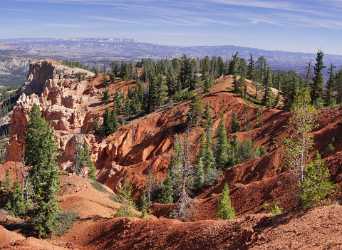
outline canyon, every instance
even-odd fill
[[[337,185],[336,192],[321,206],[304,213],[298,210],[296,175],[289,169],[285,168],[283,163],[284,141],[290,133],[288,126],[290,113],[280,108],[266,108],[245,100],[231,91],[233,87],[233,77],[229,75],[219,77],[208,93],[199,93],[202,103],[211,107],[214,132],[218,128],[221,116],[230,136],[236,136],[238,141],[252,140],[255,147],[262,147],[266,153],[227,169],[211,186],[203,189],[193,197],[191,217],[185,222],[168,218],[172,205],[154,203],[151,208],[152,212],[148,219],[132,218],[113,218],[115,212],[121,204],[112,200],[116,192],[126,182],[133,184],[134,198],[138,199],[148,182],[149,174],[153,176],[155,183],[159,184],[165,179],[177,136],[189,139],[190,162],[195,162],[204,128],[196,126],[187,133],[186,118],[190,108],[190,101],[170,103],[147,115],[126,121],[117,131],[107,136],[98,136],[94,131],[97,123],[101,123],[106,108],[113,107],[113,102],[105,103],[102,99],[105,88],[102,74],[95,74],[87,70],[67,67],[56,61],[38,61],[30,64],[26,83],[15,94],[16,103],[6,124],[9,128],[9,139],[5,164],[0,166],[0,180],[5,177],[6,171],[10,172],[12,179],[22,180],[27,168],[22,165],[29,112],[35,103],[39,106],[45,118],[54,130],[60,154],[59,161],[62,182],[59,200],[62,209],[77,212],[80,217],[65,235],[47,240],[36,239],[21,232],[13,232],[8,229],[8,224],[19,224],[11,215],[0,212],[0,248],[7,249],[192,249],[342,249],[341,227],[342,173],[342,108],[325,108],[319,114],[318,125],[312,133],[315,141],[315,150],[320,152],[330,171],[332,181]],[[77,143],[83,139],[90,145],[91,157],[96,166],[96,179],[104,190],[98,191],[87,178],[73,174],[72,167],[74,163]],[[238,216],[232,221],[217,220],[216,213],[218,198],[225,183],[229,184],[232,203]],[[120,91],[126,94],[137,82],[119,80],[110,83],[108,89],[111,96]],[[285,211],[282,215],[274,217],[265,211],[264,204],[275,202]],[[231,129],[233,114],[238,118],[241,130],[233,133]],[[256,90],[253,82],[246,80],[249,94],[254,95]],[[332,142],[334,147],[333,151],[327,149]]]

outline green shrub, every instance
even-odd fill
[[[16,216],[22,216],[26,214],[26,204],[24,198],[23,192],[21,187],[18,182],[14,185],[14,190],[11,190],[9,194],[9,198],[7,203],[6,205],[6,209]]]
[[[225,183],[224,188],[220,196],[218,203],[217,214],[218,218],[223,219],[231,219],[235,218],[235,211],[231,203],[231,202],[228,185],[226,184]]]
[[[231,127],[231,132],[234,133],[238,132],[240,129],[240,123],[235,113],[233,113]]]
[[[177,102],[179,102],[187,100],[191,100],[195,96],[195,92],[194,91],[190,91],[187,89],[182,90],[178,91],[174,94],[173,99],[174,100]]]
[[[91,181],[91,185],[97,190],[101,192],[107,192],[106,188],[100,183],[96,181]]]
[[[327,152],[329,153],[333,153],[335,150],[335,148],[333,144],[331,142],[327,147]]]
[[[117,211],[114,216],[117,217],[134,217],[135,215],[133,208],[129,206],[126,204],[125,204],[121,206]]]
[[[133,198],[133,188],[131,183],[127,182],[126,181],[118,191],[117,194],[121,203],[124,203],[131,207],[135,207],[135,204]]]
[[[283,209],[275,202],[274,202],[270,204],[269,203],[265,203],[263,206],[263,207],[266,211],[270,213],[274,216],[275,216],[279,215],[283,213]]]
[[[242,162],[253,158],[255,155],[254,147],[253,146],[253,142],[250,140],[248,139],[238,144],[237,150],[237,154],[238,162]]]
[[[67,232],[72,226],[75,221],[79,218],[79,215],[77,213],[73,212],[67,212],[63,213],[60,213],[57,218],[58,219],[58,223],[54,231],[55,234],[59,236],[61,236]]]
[[[324,162],[319,154],[317,154],[316,158],[311,162],[308,165],[305,170],[304,179],[300,184],[301,193],[300,197],[304,208],[309,208],[313,206],[318,203],[325,198],[332,192],[334,188],[334,184],[329,180],[330,176],[329,170],[326,166]]]
[[[266,151],[264,147],[262,146],[258,147],[257,147],[255,151],[255,156],[257,157],[261,157],[265,155]]]

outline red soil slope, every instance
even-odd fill
[[[340,222],[341,207],[337,205],[315,209],[304,215],[299,215],[292,211],[299,205],[296,196],[296,180],[292,173],[282,166],[283,141],[288,135],[287,123],[289,118],[289,113],[276,109],[266,109],[244,100],[226,90],[232,87],[232,78],[228,76],[219,79],[208,94],[202,96],[203,103],[211,106],[213,118],[213,132],[218,127],[221,112],[226,126],[229,132],[233,113],[238,117],[242,130],[234,134],[240,142],[249,138],[258,146],[263,146],[267,153],[262,157],[247,161],[226,171],[216,184],[202,191],[193,201],[192,222],[184,223],[176,220],[158,219],[149,220],[131,219],[111,219],[116,210],[121,205],[113,202],[111,190],[99,191],[84,178],[73,176],[63,176],[62,181],[60,204],[63,209],[77,211],[82,219],[76,223],[72,230],[63,237],[51,240],[48,244],[75,249],[206,249],[246,249],[252,247],[259,249],[288,249],[309,247],[323,249],[328,237],[322,235],[325,231],[309,229],[319,227],[324,228],[328,235],[335,236],[325,249],[339,249],[341,240],[338,235]],[[13,178],[22,178],[22,166],[15,162],[22,159],[28,112],[34,103],[39,103],[45,116],[55,129],[62,156],[60,160],[61,168],[70,171],[75,152],[76,136],[82,135],[90,144],[97,170],[97,179],[115,191],[124,181],[132,182],[137,197],[145,187],[149,169],[159,184],[165,177],[176,135],[185,136],[186,116],[189,109],[189,101],[170,105],[122,126],[119,130],[106,138],[95,137],[91,132],[94,121],[100,120],[106,106],[101,99],[104,89],[101,76],[78,82],[74,76],[75,72],[64,73],[65,78],[41,79],[44,74],[39,73],[43,68],[38,64],[32,67],[32,78],[44,85],[42,96],[23,96],[15,108],[12,118],[11,135],[8,158],[14,162],[6,163],[0,170],[0,180],[8,168]],[[332,178],[337,184],[338,188],[334,198],[341,199],[342,171],[342,108],[321,110],[318,125],[313,133],[315,140],[315,149],[321,153],[329,166]],[[229,183],[233,206],[241,217],[231,222],[215,221],[218,194],[222,191],[225,182]],[[262,211],[263,203],[275,201],[290,214],[286,216],[272,219],[264,215],[253,215]],[[193,161],[199,149],[199,141],[203,128],[196,127],[188,134]],[[119,91],[127,92],[134,82],[118,82],[110,85],[110,94]],[[155,215],[164,216],[170,206],[154,204]],[[252,83],[248,81],[250,94],[254,92]],[[53,70],[59,67],[53,63],[49,66]],[[18,247],[28,245],[19,243]]]

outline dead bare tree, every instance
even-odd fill
[[[192,200],[188,192],[192,182],[193,172],[193,167],[190,162],[189,155],[189,135],[190,129],[188,126],[186,133],[186,135],[183,142],[183,151],[182,158],[181,175],[182,179],[181,180],[181,190],[180,197],[177,203],[177,217],[183,220],[185,220],[191,217],[191,212]]]

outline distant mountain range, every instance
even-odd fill
[[[315,54],[278,51],[271,51],[252,48],[233,46],[194,46],[188,47],[159,45],[155,44],[138,42],[130,39],[119,39],[115,38],[111,39],[90,38],[74,39],[6,39],[0,40],[0,83],[5,85],[18,83],[18,80],[23,78],[26,71],[28,61],[32,59],[41,59],[74,60],[90,65],[107,63],[113,60],[134,60],[142,58],[167,58],[178,57],[184,54],[194,57],[215,56],[221,56],[228,59],[233,53],[238,52],[241,57],[248,58],[250,54],[256,57],[262,56],[266,57],[269,63],[274,69],[303,71],[307,63],[315,60]],[[326,65],[333,63],[338,67],[342,67],[342,56],[338,55],[326,55],[325,60]]]

